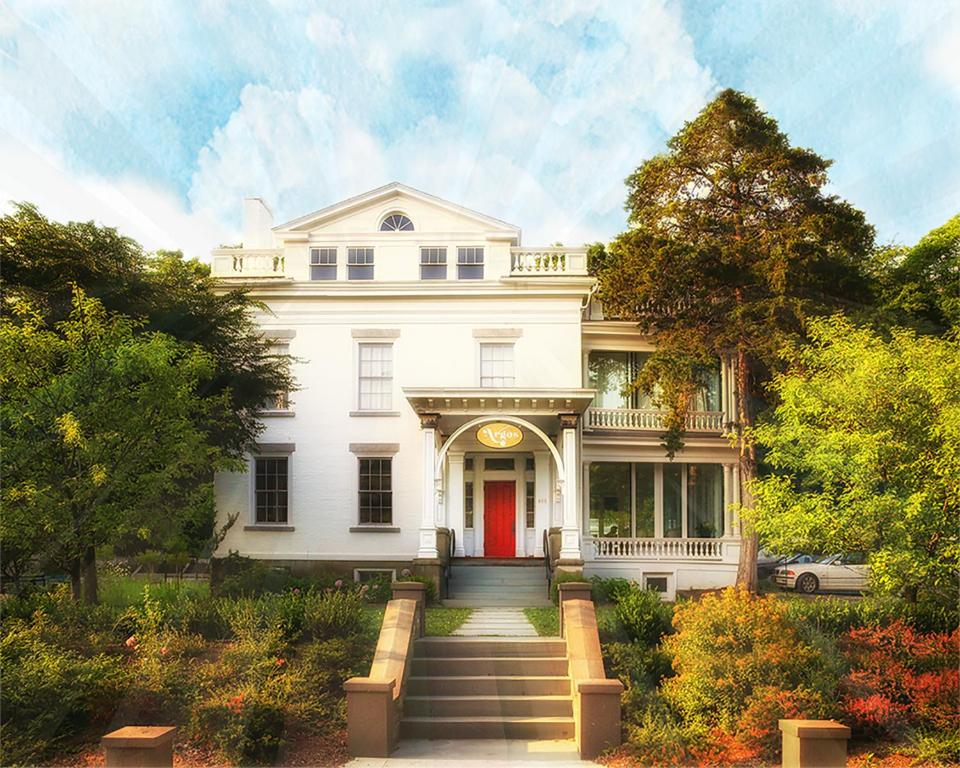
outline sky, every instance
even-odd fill
[[[496,0],[310,3],[297,0],[0,0],[0,207],[28,200],[56,220],[97,220],[137,239],[149,249],[174,248],[205,259],[218,244],[239,242],[242,197],[263,196],[279,223],[395,180],[521,226],[526,245],[607,241],[625,228],[625,178],[725,87],[753,95],[795,143],[833,160],[829,190],[863,209],[882,243],[911,243],[960,211],[960,0],[548,0]]]

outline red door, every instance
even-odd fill
[[[484,483],[484,557],[515,557],[516,553],[515,537],[516,487],[514,481],[489,481]]]

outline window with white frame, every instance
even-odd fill
[[[374,278],[374,249],[371,247],[348,247],[347,252],[348,280],[370,280]]]
[[[386,343],[359,343],[358,390],[358,409],[362,411],[389,411],[392,407],[393,372],[393,345]]]
[[[392,457],[360,457],[358,461],[359,467],[359,524],[379,525],[392,523]]]
[[[480,386],[496,388],[513,387],[515,379],[514,374],[514,344],[495,343],[497,344],[480,344]]]
[[[484,273],[484,247],[458,247],[458,258],[457,263],[458,275],[458,279],[483,279]]]
[[[259,456],[254,458],[254,500],[255,512],[254,519],[257,524],[288,524],[289,468],[289,456]]]
[[[315,281],[322,280],[335,280],[337,277],[337,248],[333,247],[331,248],[311,248],[310,253],[310,279]]]
[[[413,231],[414,227],[412,221],[405,215],[401,213],[392,213],[381,222],[380,231],[390,232]]]
[[[444,247],[420,247],[420,276],[422,280],[441,279],[446,279],[447,275],[447,249]]]

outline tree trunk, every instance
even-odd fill
[[[88,603],[94,604],[98,602],[98,586],[96,568],[96,559],[95,548],[92,546],[88,546],[84,553],[83,560],[83,594],[84,600]]]
[[[736,372],[739,430],[739,460],[742,508],[753,510],[754,501],[751,489],[753,480],[757,477],[757,465],[755,448],[749,433],[753,426],[753,417],[750,399],[749,376],[749,366],[744,348],[740,346],[737,351]],[[756,592],[758,587],[757,569],[758,551],[758,537],[752,520],[741,515],[741,543],[737,573],[736,584],[752,592]]]
[[[80,559],[78,558],[72,561],[70,567],[70,571],[72,594],[74,600],[78,601],[82,599],[81,565]]]

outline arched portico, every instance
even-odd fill
[[[417,560],[434,562],[438,558],[436,530],[438,526],[448,527],[461,521],[463,514],[463,460],[450,464],[450,454],[456,442],[469,432],[492,422],[503,422],[515,426],[536,437],[536,448],[524,448],[539,456],[537,467],[548,453],[555,470],[548,493],[551,509],[557,492],[560,500],[560,519],[548,520],[546,527],[560,523],[561,533],[560,562],[572,567],[582,563],[580,540],[580,482],[578,436],[579,415],[588,406],[593,394],[593,390],[514,390],[510,391],[405,389],[405,394],[420,419],[423,438],[423,511]],[[556,444],[545,431],[551,422],[559,427],[560,439]],[[442,421],[452,420],[448,436],[438,445]],[[508,400],[514,411],[505,413]],[[542,497],[540,484],[536,493],[538,500]],[[458,423],[466,415],[467,421]]]
[[[492,415],[485,415],[473,419],[462,425],[453,432],[442,445],[437,456],[435,482],[442,482],[443,471],[446,455],[454,441],[469,430],[489,423],[498,422],[509,423],[527,430],[536,435],[551,452],[556,465],[559,482],[565,477],[563,460],[557,448],[540,428],[528,420],[514,416]]]

